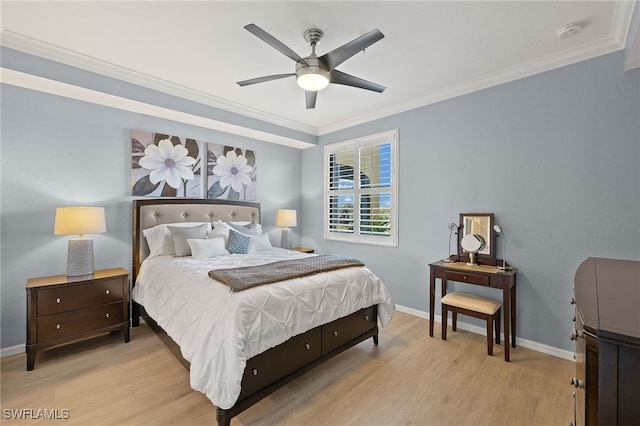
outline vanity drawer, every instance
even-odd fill
[[[317,327],[302,334],[293,337],[287,341],[247,360],[241,384],[241,391],[238,401],[275,382],[285,376],[296,371],[321,357],[321,337],[320,328]],[[284,358],[287,362],[283,363]]]
[[[350,341],[371,330],[376,327],[377,319],[375,315],[375,306],[370,306],[345,317],[336,320],[328,324],[322,326],[322,354],[324,355],[336,349]]]
[[[123,299],[123,290],[124,281],[121,277],[99,281],[89,282],[78,285],[58,286],[53,288],[39,289],[37,293],[38,303],[38,316],[46,315],[74,310],[109,303]]]
[[[49,341],[80,334],[91,331],[118,324],[123,322],[123,301],[119,301],[112,303],[66,312],[43,316],[37,319],[38,331],[38,341]]]
[[[489,278],[488,276],[472,274],[472,273],[461,272],[447,271],[445,274],[445,279],[448,281],[455,281],[464,283],[468,283],[486,286],[489,286]]]

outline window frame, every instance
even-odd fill
[[[398,148],[399,142],[397,129],[339,142],[324,145],[324,208],[323,212],[324,232],[324,239],[328,240],[394,247],[398,247]],[[391,166],[390,186],[362,188],[360,184],[360,171],[361,167],[359,155],[359,149],[370,146],[381,146],[389,142],[391,146],[390,152]],[[390,208],[389,235],[373,235],[360,232],[361,219],[360,200],[362,195],[372,195],[390,192],[391,203]],[[353,209],[354,213],[353,232],[337,232],[330,229],[331,218],[330,213],[330,196],[353,195],[354,203]],[[330,189],[331,173],[330,155],[348,152],[352,149],[354,161],[353,172],[354,179],[353,188],[343,189]]]

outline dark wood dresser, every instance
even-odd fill
[[[574,282],[575,324],[571,337],[576,343],[576,376],[570,379],[571,385],[575,387],[575,397],[574,424],[591,426],[638,425],[640,420],[640,261],[594,258],[587,258],[577,269]]]
[[[92,275],[73,277],[61,275],[28,279],[26,284],[27,300],[27,339],[26,343],[27,363],[27,370],[33,370],[37,353],[41,350],[87,336],[103,332],[122,331],[125,343],[129,341],[129,279],[128,271],[122,268],[95,271]]]

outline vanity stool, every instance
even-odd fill
[[[500,318],[502,304],[495,300],[470,294],[459,292],[451,292],[441,298],[442,312],[442,339],[446,341],[446,336],[448,317],[448,312],[452,311],[452,330],[456,332],[457,326],[457,314],[462,314],[485,320],[487,324],[487,347],[488,355],[493,356],[493,346],[494,322],[495,324],[495,339],[497,344],[500,344]]]

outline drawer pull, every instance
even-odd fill
[[[338,331],[335,331],[334,329],[333,334],[333,335],[337,337],[338,335]]]
[[[107,318],[111,317],[110,316],[110,313],[106,313],[105,316]]]
[[[57,298],[56,301],[56,303],[59,303],[57,304],[61,303],[61,298]]]
[[[305,347],[307,350],[311,349],[311,345],[309,343],[305,343]]]
[[[578,388],[584,388],[584,381],[573,377],[571,378],[570,379],[570,384],[575,387]]]
[[[110,294],[110,290],[108,288],[106,291],[105,289],[105,294],[108,295]]]
[[[369,316],[368,315],[364,315],[364,317],[365,321],[369,321]]]
[[[258,374],[258,370],[255,368],[252,369],[252,374],[255,376],[259,375]]]
[[[61,324],[57,323],[59,324],[56,324],[56,329],[59,330],[61,329]]]
[[[579,330],[573,329],[570,335],[570,339],[573,341],[583,337],[583,333],[584,334],[582,330]]]
[[[466,280],[468,279],[467,275],[463,275],[463,279]]]

